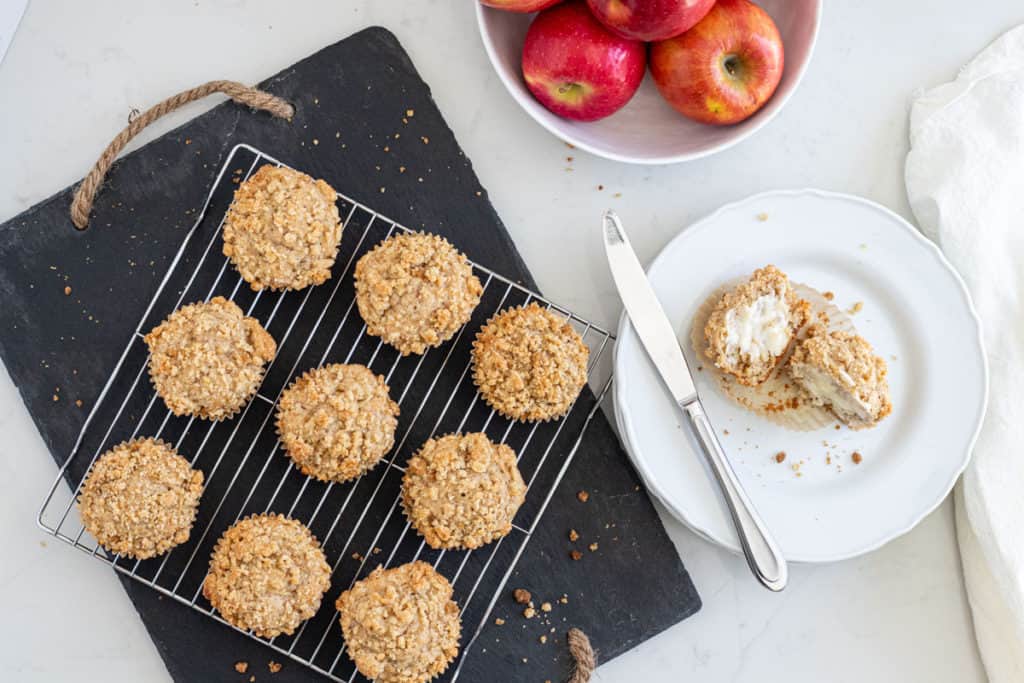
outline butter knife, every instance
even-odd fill
[[[603,218],[603,236],[608,261],[612,275],[628,316],[650,358],[679,408],[687,417],[718,484],[733,521],[748,565],[758,580],[771,591],[782,591],[785,587],[789,576],[786,562],[739,481],[706,415],[675,333],[656,296],[634,252],[619,218],[613,211],[606,211]]]

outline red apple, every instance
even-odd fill
[[[512,12],[523,13],[530,13],[540,11],[552,6],[563,0],[480,0],[481,4],[498,9]]]
[[[614,32],[624,37],[646,41],[659,41],[681,34],[695,25],[706,15],[716,0],[587,0],[591,10],[602,23]]]
[[[651,71],[659,91],[674,108],[687,117],[709,124],[733,124],[748,118],[762,107],[776,90],[784,69],[784,49],[777,27],[765,11],[748,0],[718,0],[708,14],[697,24],[683,35],[652,44],[650,56]]]
[[[623,38],[612,33],[593,17],[583,0],[575,0],[554,7],[539,14],[528,29],[522,55],[522,71],[529,90],[548,109],[559,116],[582,121],[593,121],[610,115],[626,104],[638,88],[643,78],[646,65],[646,48],[643,42]]]

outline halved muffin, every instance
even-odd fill
[[[887,380],[887,365],[883,359],[875,355],[870,344],[860,336],[845,332],[818,330],[799,344],[790,359],[789,370],[792,377],[809,395],[815,404],[827,407],[843,422],[854,429],[873,427],[892,411]]]
[[[715,306],[705,326],[706,356],[721,370],[735,377],[742,385],[755,386],[766,380],[789,350],[798,332],[809,319],[811,305],[796,294],[785,274],[772,264],[753,272],[749,280],[726,292]]]

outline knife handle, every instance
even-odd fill
[[[681,406],[689,418],[697,438],[714,473],[731,514],[746,559],[751,570],[763,585],[773,591],[780,591],[785,588],[788,578],[787,564],[775,542],[770,535],[735,474],[699,400],[695,400]]]

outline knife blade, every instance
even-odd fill
[[[612,275],[630,321],[642,344],[677,405],[686,415],[723,495],[740,540],[741,547],[751,570],[763,585],[773,591],[781,591],[788,581],[788,567],[781,553],[736,476],[705,412],[675,333],[634,251],[618,216],[611,210],[604,213],[602,230],[607,258]]]

